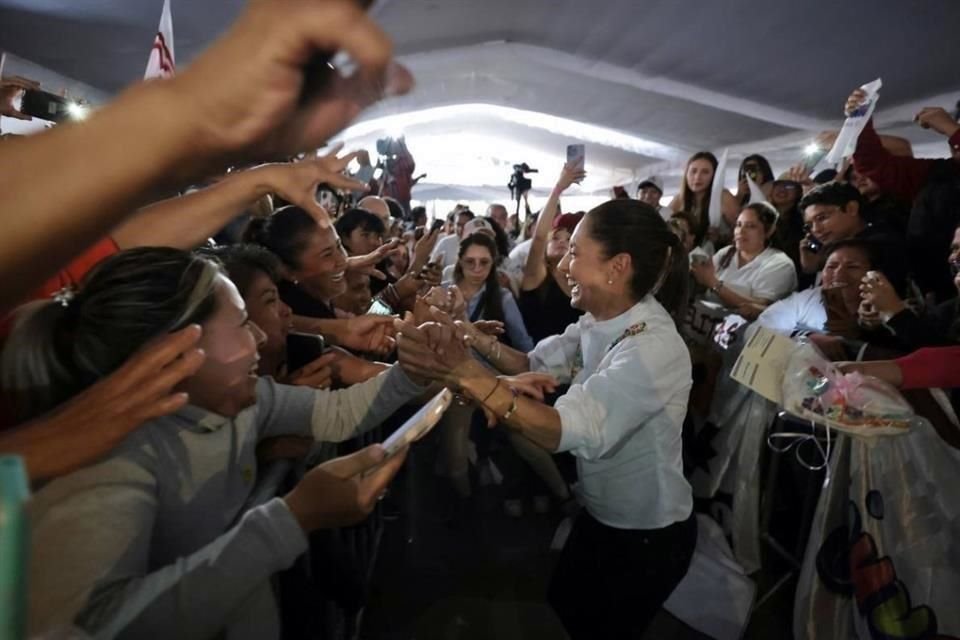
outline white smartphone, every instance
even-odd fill
[[[380,300],[375,298],[366,312],[366,313],[371,315],[390,316],[395,314],[394,310]]]
[[[574,165],[579,165],[580,170],[581,169],[585,168],[585,145],[581,144],[573,144],[567,146],[567,163]]]
[[[452,402],[453,394],[449,389],[445,388],[427,403],[414,415],[385,440],[382,445],[386,451],[388,458],[396,454],[399,450],[426,435],[438,422]]]

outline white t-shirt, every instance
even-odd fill
[[[756,324],[785,335],[790,335],[797,331],[818,332],[824,331],[827,320],[827,313],[822,301],[822,290],[819,286],[792,294],[788,297],[773,304],[764,310],[757,319]]]
[[[720,251],[713,257],[717,277],[722,280],[725,286],[742,295],[772,301],[780,300],[795,291],[797,287],[797,278],[794,262],[783,252],[773,248],[768,248],[746,265],[740,266],[738,256],[734,255],[727,267],[721,268],[721,262],[728,253],[737,251],[732,245]],[[707,298],[716,301],[716,295],[711,293],[714,298]]]
[[[608,526],[624,529],[658,529],[686,519],[692,511],[692,491],[683,474],[681,436],[692,381],[690,355],[668,312],[650,295],[624,313],[606,321],[597,321],[589,312],[562,334],[541,340],[529,355],[531,371],[551,373],[562,383],[570,382],[569,390],[554,405],[560,416],[562,432],[558,451],[569,451],[576,456],[580,480],[577,490],[591,516]],[[642,332],[623,338],[627,328],[643,326]]]
[[[460,241],[459,235],[451,234],[438,240],[430,256],[430,261],[438,263],[445,268],[456,264],[458,257]]]
[[[532,239],[528,239],[517,244],[509,255],[511,261],[522,275],[523,269],[524,269],[531,249]]]

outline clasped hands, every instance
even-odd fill
[[[504,384],[516,394],[521,394],[543,401],[546,395],[555,391],[558,382],[548,374],[528,372],[513,376],[497,376],[471,356],[470,352],[487,335],[503,332],[502,323],[492,322],[479,326],[464,319],[456,320],[458,312],[462,318],[462,294],[454,287],[439,291],[431,290],[426,296],[419,298],[415,314],[409,314],[402,320],[395,321],[399,362],[406,372],[418,378],[437,381],[458,391],[465,391],[469,381],[485,379],[486,384],[477,386],[493,390],[496,384]],[[481,402],[484,398],[473,398],[484,409],[491,427],[497,422],[496,416]],[[432,300],[446,306],[451,313],[431,304]]]

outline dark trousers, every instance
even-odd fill
[[[624,639],[639,638],[687,571],[696,545],[697,531],[695,516],[661,529],[651,530],[628,530],[612,528],[601,523],[584,511],[577,519],[562,554],[548,591],[548,600],[573,640],[608,638]]]

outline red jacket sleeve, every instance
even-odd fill
[[[928,348],[921,349],[894,361],[899,365],[902,375],[902,389],[953,388],[960,387],[960,345],[950,347]]]
[[[102,260],[119,252],[119,248],[111,237],[107,236],[78,256],[27,298],[22,300],[20,304],[25,304],[32,301],[49,298],[65,287],[77,287],[86,275],[91,270]],[[16,309],[0,317],[0,343],[6,340],[13,327]]]
[[[912,204],[914,199],[926,182],[930,171],[936,161],[929,159],[920,159],[903,156],[895,156],[883,147],[881,140],[875,129],[871,117],[859,137],[853,157],[855,170],[876,182],[883,192],[908,205]]]

